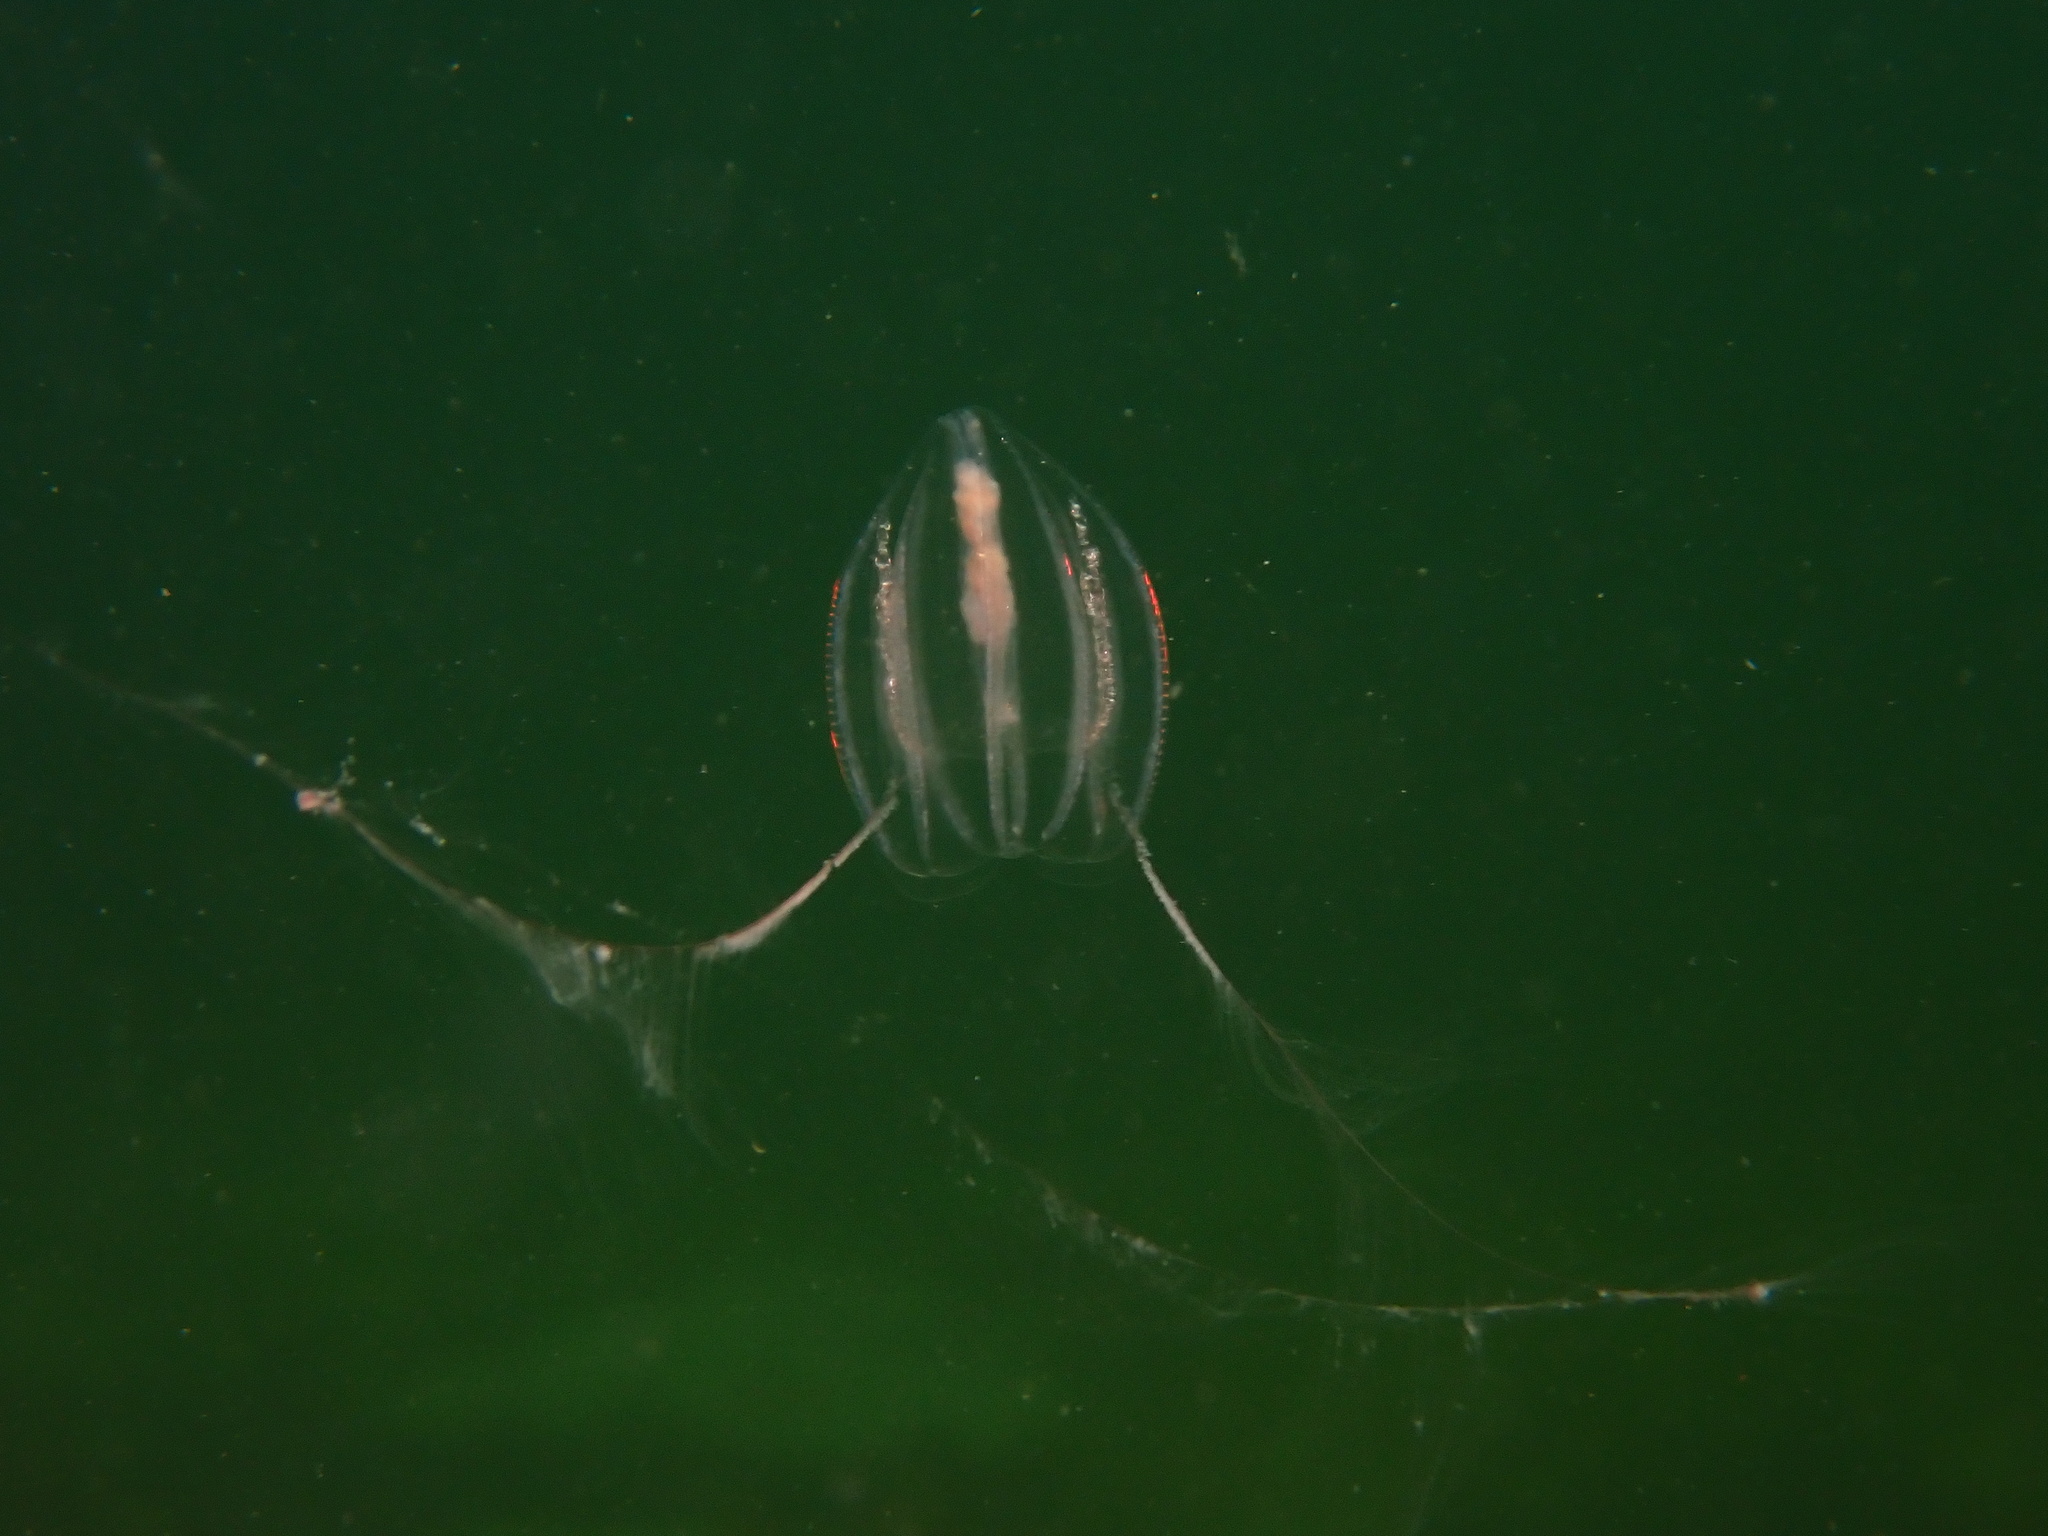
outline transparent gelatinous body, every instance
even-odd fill
[[[943,879],[968,874],[995,859],[1105,860],[1129,846],[1151,791],[1163,738],[1168,654],[1153,587],[1125,536],[1101,505],[1061,466],[987,413],[965,408],[939,418],[874,514],[834,591],[829,658],[835,746],[848,786],[865,819],[896,796],[875,837],[889,859],[911,877]]]

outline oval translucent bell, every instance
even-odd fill
[[[866,527],[834,591],[829,656],[834,745],[849,788],[865,819],[894,794],[899,802],[875,834],[888,859],[911,877],[942,878],[967,874],[994,859],[1104,860],[1126,847],[1144,812],[1160,758],[1168,660],[1162,620],[1151,582],[1121,530],[1090,493],[1034,445],[985,412],[963,408],[936,421]]]

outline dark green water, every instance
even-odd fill
[[[2038,7],[1471,7],[1298,12],[1178,7],[585,8],[7,7],[0,36],[0,1528],[39,1531],[2034,1531],[2045,1521],[2043,828],[2048,32]],[[1076,1201],[1210,1266],[1310,1294],[1441,1305],[1562,1291],[1456,1241],[1381,1182],[1353,1209],[1306,1119],[1267,1096],[1214,1028],[1202,979],[1129,864],[1079,889],[1019,871],[934,908],[863,854],[759,957],[716,977],[698,1015],[708,1153],[601,1030],[550,1007],[526,970],[221,750],[45,668],[40,643],[143,692],[217,700],[221,722],[313,778],[353,754],[361,804],[397,837],[416,813],[448,836],[431,868],[542,923],[616,937],[717,933],[777,901],[854,828],[823,728],[826,595],[879,490],[934,414],[973,401],[1014,420],[1115,508],[1161,588],[1180,686],[1149,830],[1165,876],[1244,991],[1343,1064],[1373,1152],[1431,1207],[1514,1264],[1602,1286],[1706,1288],[1801,1276],[1767,1309],[1605,1309],[1462,1330],[1271,1316],[1222,1322],[1046,1223],[1025,1180],[980,1167],[919,1111],[937,1093]]]

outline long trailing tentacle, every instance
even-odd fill
[[[1735,1285],[1655,1289],[1594,1286],[1564,1288],[1557,1294],[1535,1298],[1462,1303],[1353,1299],[1293,1290],[1247,1278],[1155,1241],[1082,1203],[1036,1170],[995,1146],[962,1114],[939,1098],[927,1100],[927,1118],[961,1147],[971,1166],[962,1183],[978,1189],[991,1186],[989,1174],[1002,1173],[1016,1194],[1052,1228],[1114,1268],[1218,1321],[1278,1316],[1319,1318],[1348,1328],[1449,1323],[1462,1329],[1469,1347],[1478,1348],[1484,1329],[1496,1323],[1604,1309],[1655,1307],[1714,1310],[1763,1306],[1806,1287],[1811,1277],[1789,1276],[1750,1280]]]
[[[208,720],[203,704],[161,699],[126,688],[74,664],[54,650],[44,650],[45,659],[66,676],[105,697],[164,717],[231,753],[289,790],[298,811],[337,823],[358,837],[380,860],[451,911],[522,957],[557,1005],[587,1019],[619,1028],[645,1087],[661,1097],[683,1097],[685,1114],[701,1138],[704,1133],[688,1097],[688,1037],[698,969],[748,953],[762,945],[873,836],[898,803],[893,789],[862,826],[797,889],[762,916],[734,930],[697,943],[633,944],[587,939],[517,916],[489,898],[457,889],[414,860],[356,811],[349,795],[354,783],[349,762],[327,783],[309,779]],[[685,1078],[678,1083],[676,1053],[678,1033],[683,1037]]]
[[[1517,1270],[1551,1280],[1563,1279],[1498,1251],[1452,1221],[1396,1174],[1365,1142],[1356,1129],[1339,1114],[1326,1091],[1302,1062],[1306,1042],[1283,1033],[1246,999],[1217,962],[1158,873],[1151,850],[1139,824],[1119,797],[1116,803],[1144,878],[1156,899],[1209,978],[1223,1022],[1250,1059],[1265,1085],[1283,1100],[1298,1105],[1312,1117],[1319,1133],[1338,1159],[1355,1155],[1381,1180],[1440,1229],[1480,1254]]]

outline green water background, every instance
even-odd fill
[[[2048,22],[2038,6],[1568,6],[1413,7],[28,7],[0,10],[0,743],[0,1522],[13,1529],[622,1531],[2035,1530],[2048,1515],[2042,1295],[2044,433]],[[718,977],[700,1016],[710,1152],[635,1083],[616,1039],[549,1006],[526,971],[216,747],[72,686],[34,657],[44,643],[141,691],[214,700],[234,730],[310,777],[352,755],[372,815],[441,829],[435,872],[544,922],[615,936],[716,933],[777,901],[853,829],[822,718],[826,594],[872,503],[932,415],[971,401],[1004,413],[1098,491],[1143,553],[1165,600],[1178,690],[1150,832],[1166,877],[1243,990],[1345,1065],[1374,1152],[1435,1209],[1512,1261],[1599,1284],[1673,1288],[1803,1276],[1768,1310],[1583,1312],[1486,1330],[1210,1318],[1073,1240],[918,1112],[937,1093],[1078,1201],[1213,1266],[1316,1295],[1457,1303],[1560,1289],[1454,1242],[1382,1184],[1355,1209],[1304,1119],[1268,1097],[1212,1026],[1202,980],[1129,865],[1078,889],[1016,871],[956,903],[921,905],[864,856],[755,961]]]

